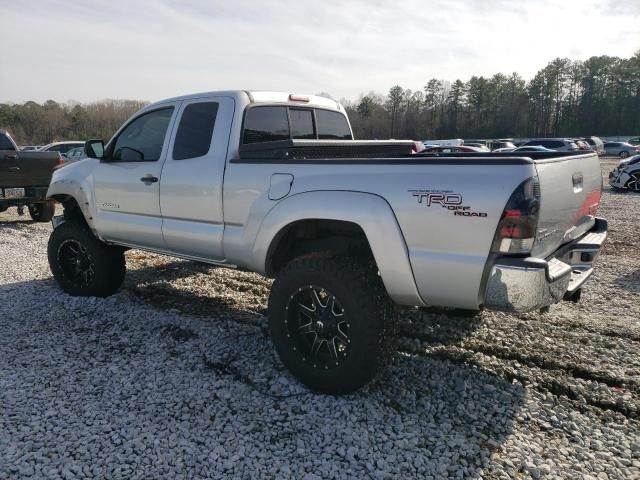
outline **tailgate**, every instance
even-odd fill
[[[17,151],[8,155],[7,152],[2,152],[4,157],[0,166],[0,187],[29,187],[48,186],[52,177],[53,169],[60,163],[60,154],[57,152],[29,152]]]
[[[562,245],[579,237],[592,228],[595,222],[595,215],[601,199],[602,180],[600,164],[597,154],[590,153],[535,161],[540,184],[540,210],[537,235],[532,252],[532,256],[544,258],[550,255]]]

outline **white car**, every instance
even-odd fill
[[[39,151],[56,151],[62,153],[60,154],[65,154],[69,151],[76,148],[80,147],[84,147],[85,141],[63,141],[61,142],[57,142],[51,143],[39,149]]]
[[[640,193],[640,155],[636,155],[620,161],[617,166],[609,175],[609,182],[612,187],[619,189],[627,189],[635,192]]]

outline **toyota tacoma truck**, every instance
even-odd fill
[[[47,198],[47,190],[54,169],[64,162],[59,152],[21,151],[6,130],[0,130],[0,213],[11,207],[17,207],[21,216],[26,206],[32,219],[37,222],[49,222],[53,217],[55,210],[55,202]]]
[[[48,259],[53,274],[64,291],[72,295],[109,296],[118,290],[125,275],[125,249],[139,249],[216,265],[244,268],[275,279],[269,296],[268,319],[272,340],[282,362],[299,380],[316,391],[337,394],[351,392],[366,384],[382,369],[392,352],[393,305],[497,310],[519,312],[542,310],[564,299],[576,299],[593,270],[594,262],[607,234],[607,221],[596,217],[603,181],[595,152],[562,152],[423,154],[413,152],[414,141],[355,141],[343,106],[327,98],[274,92],[226,91],[173,98],[147,106],[126,122],[106,145],[100,139],[86,142],[88,159],[55,171],[47,196],[64,204],[64,215],[53,219],[54,227],[48,246]]]

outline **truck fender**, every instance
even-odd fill
[[[63,203],[71,199],[75,200],[87,224],[94,234],[100,238],[97,234],[94,221],[95,215],[95,206],[90,193],[92,190],[88,183],[86,176],[78,179],[67,176],[59,178],[54,175],[47,191],[47,198]]]
[[[279,233],[296,221],[315,219],[346,221],[359,225],[365,233],[387,292],[396,303],[405,305],[420,306],[425,305],[418,292],[409,260],[408,251],[401,229],[393,212],[386,200],[379,196],[367,193],[344,191],[314,191],[292,195],[276,204],[264,218],[257,233],[252,252],[255,264],[263,274],[266,270],[267,256],[273,243],[280,237]]]

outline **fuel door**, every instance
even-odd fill
[[[291,188],[294,178],[293,174],[280,173],[272,174],[270,181],[269,198],[271,200],[279,200],[290,194]]]

